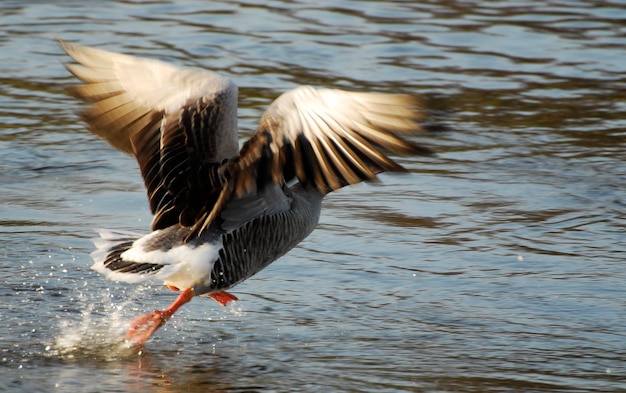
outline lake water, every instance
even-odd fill
[[[67,1],[1,1],[0,6],[0,232],[0,390],[15,392],[521,392],[626,392],[626,4],[622,1],[429,1],[421,2],[351,1]],[[382,175],[382,183],[343,189],[327,197],[318,229],[296,249],[233,291],[241,300],[225,309],[208,299],[194,299],[140,351],[124,347],[121,338],[131,317],[168,305],[176,295],[158,283],[141,287],[107,281],[89,269],[95,228],[147,231],[151,218],[136,162],[89,134],[74,114],[81,106],[63,88],[74,81],[61,63],[68,60],[54,41],[55,37],[106,49],[162,59],[180,65],[209,68],[231,77],[240,87],[240,124],[243,138],[249,135],[263,111],[279,93],[301,84],[365,91],[402,92],[420,96],[430,116],[429,128],[447,130],[423,134],[418,139],[438,151],[437,158],[399,158],[412,174],[400,176]]]

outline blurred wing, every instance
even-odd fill
[[[347,185],[375,179],[377,174],[384,171],[403,172],[404,168],[387,156],[386,152],[401,154],[432,154],[431,150],[402,138],[399,134],[414,132],[420,129],[417,121],[420,117],[416,99],[405,95],[355,93],[338,90],[316,90],[312,87],[304,86],[285,93],[275,100],[263,116],[255,133],[242,147],[237,158],[227,163],[220,169],[228,179],[212,212],[207,213],[194,227],[194,233],[198,234],[208,228],[225,204],[234,197],[245,199],[248,194],[261,192],[270,183],[281,185],[297,178],[304,188],[315,189],[324,195]]]
[[[65,65],[83,84],[72,86],[69,90],[90,105],[82,114],[93,133],[109,142],[113,147],[136,157],[147,188],[151,209],[155,216],[152,227],[157,230],[178,223],[186,226],[193,225],[197,216],[211,209],[222,187],[222,181],[216,172],[221,161],[235,157],[238,150],[236,118],[237,100],[237,87],[228,79],[212,72],[192,69],[178,68],[160,61],[135,57],[77,45],[60,40],[62,48],[77,62]]]
[[[431,150],[407,140],[398,135],[421,130],[417,122],[420,117],[417,100],[411,96],[373,93],[358,93],[327,89],[319,90],[304,86],[285,93],[274,102],[263,116],[255,134],[242,148],[239,155],[237,179],[234,188],[237,195],[241,195],[250,190],[255,182],[270,180],[274,182],[289,181],[296,177],[304,187],[314,188],[324,194],[348,185],[367,180],[374,180],[377,174],[385,171],[400,172],[406,170],[385,154],[389,152],[397,154],[432,154]]]

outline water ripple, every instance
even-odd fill
[[[467,392],[538,391],[618,391],[626,389],[626,294],[623,289],[626,215],[626,103],[624,5],[620,2],[494,2],[268,1],[109,1],[99,3],[16,1],[2,2],[0,109],[0,182],[4,186],[0,214],[0,268],[5,308],[0,311],[0,390],[135,391],[444,391]],[[428,114],[427,132],[415,138],[438,151],[434,158],[400,158],[409,176],[382,175],[382,185],[366,184],[336,192],[325,201],[320,226],[299,248],[235,290],[242,301],[225,310],[202,298],[191,303],[140,354],[119,344],[130,316],[166,305],[174,296],[161,286],[132,288],[106,281],[89,270],[93,227],[146,231],[151,218],[135,163],[86,132],[74,113],[81,108],[63,89],[73,81],[61,64],[66,59],[54,41],[57,37],[190,66],[208,68],[232,77],[240,87],[240,124],[244,137],[252,132],[260,115],[277,95],[300,84],[419,95]]]

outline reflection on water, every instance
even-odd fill
[[[207,2],[187,0],[174,2],[105,1],[101,3],[5,1],[0,5],[2,62],[0,80],[0,179],[3,189],[0,211],[0,297],[0,390],[15,391],[336,391],[626,391],[626,304],[624,260],[626,253],[626,152],[625,5],[619,2],[479,2],[431,1],[418,3],[370,1],[332,2]],[[339,191],[327,199],[319,228],[299,248],[235,290],[241,301],[225,309],[199,298],[188,305],[140,353],[127,347],[121,338],[130,317],[170,303],[174,294],[158,285],[138,288],[108,281],[89,270],[94,228],[146,231],[151,219],[135,163],[92,137],[76,119],[77,102],[65,93],[64,85],[74,81],[60,63],[67,60],[53,41],[55,37],[191,66],[209,68],[232,77],[240,87],[240,124],[244,137],[254,129],[256,120],[279,93],[301,84],[369,91],[404,92],[420,96],[429,115],[428,128],[448,131],[423,134],[418,140],[436,149],[437,157],[401,158],[411,175],[383,177],[382,184],[366,184]]]

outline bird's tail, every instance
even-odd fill
[[[151,273],[155,273],[163,266],[155,264],[137,263],[125,260],[122,255],[126,251],[132,247],[135,241],[139,239],[142,235],[136,233],[130,232],[103,230],[98,230],[100,237],[92,239],[97,249],[90,254],[94,262],[92,269],[104,275],[109,279],[117,281],[122,281],[132,283],[140,282],[153,277]]]

